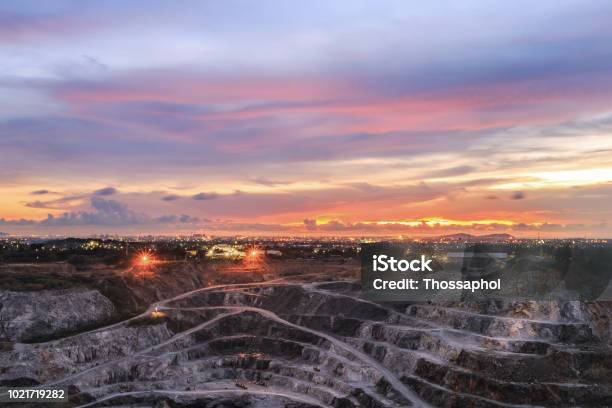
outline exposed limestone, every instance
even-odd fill
[[[96,290],[64,290],[56,291],[20,292],[0,291],[0,341],[23,341],[52,335],[59,332],[74,330],[83,325],[106,321],[113,315],[115,308],[112,302]]]

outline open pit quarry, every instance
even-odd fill
[[[67,407],[334,407],[338,408],[461,407],[612,407],[612,357],[610,337],[610,304],[567,302],[472,302],[441,304],[377,304],[360,299],[358,281],[351,274],[325,271],[301,273],[263,275],[255,273],[215,282],[205,269],[186,265],[162,268],[152,280],[130,279],[110,271],[82,287],[38,292],[1,291],[0,300],[4,345],[0,354],[0,380],[3,385],[42,387],[53,386],[67,387],[71,397]],[[117,314],[120,308],[131,310],[131,316]],[[14,406],[41,406],[34,403]]]

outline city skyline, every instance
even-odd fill
[[[248,2],[119,2],[9,1],[0,5],[0,231],[15,234],[163,234],[201,232],[215,234],[427,235],[508,233],[521,237],[612,237],[612,99],[612,28],[608,22],[612,4],[602,1],[551,1],[502,4],[468,1],[439,4],[354,1],[297,3],[278,1]]]

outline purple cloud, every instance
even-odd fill
[[[219,197],[219,193],[208,193],[202,192],[192,196],[193,201],[194,200],[201,201],[211,200],[215,199]]]
[[[42,195],[51,194],[52,192],[48,190],[44,189],[40,190],[36,190],[31,192],[30,194],[35,195]]]
[[[54,208],[54,202],[48,202],[37,200],[35,201],[26,203],[25,206],[31,208]]]
[[[66,212],[58,216],[50,214],[43,220],[39,222],[40,225],[47,226],[76,226],[80,225],[99,226],[115,226],[146,225],[172,223],[197,223],[201,221],[198,217],[194,217],[186,214],[180,215],[165,215],[158,217],[152,217],[144,213],[132,210],[124,203],[95,196],[89,200],[93,211],[82,211]],[[37,224],[36,220],[28,224],[24,224],[26,220],[22,220],[23,225],[28,225]]]
[[[180,199],[181,198],[179,195],[171,194],[169,195],[164,196],[160,199],[163,201],[167,201],[167,202],[171,201],[175,201]]]
[[[95,190],[93,194],[97,196],[108,196],[116,194],[119,191],[115,188],[111,187],[107,187],[101,189]]]
[[[200,218],[184,214],[179,216],[177,215],[166,215],[155,218],[155,221],[162,224],[167,223],[176,223],[193,224],[201,222]]]

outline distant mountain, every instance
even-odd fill
[[[470,234],[464,233],[455,233],[457,234],[452,234],[441,236],[440,235],[439,239],[448,240],[458,240],[456,241],[463,240],[470,240],[474,238],[475,236]]]
[[[445,235],[438,238],[441,240],[453,241],[474,242],[497,242],[510,240],[514,239],[514,235],[504,233],[500,234],[493,234],[481,235],[479,236],[466,233],[459,233],[455,234]]]
[[[4,232],[0,232],[0,237],[8,237],[10,234]]]

